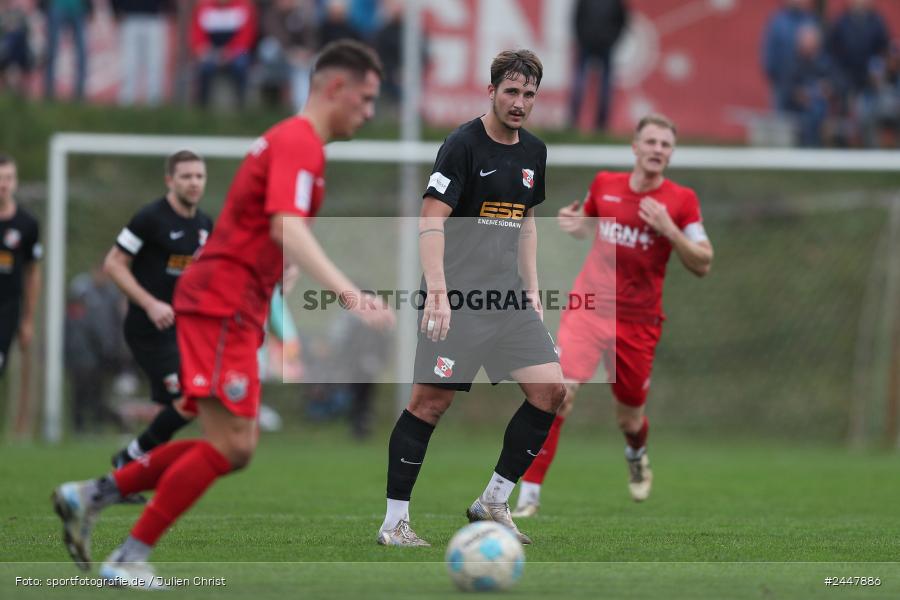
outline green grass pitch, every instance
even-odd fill
[[[628,500],[621,444],[616,436],[575,429],[562,437],[559,458],[548,478],[540,516],[518,523],[536,542],[526,549],[527,563],[522,582],[504,598],[720,599],[900,598],[900,491],[900,457],[873,453],[851,453],[839,448],[743,440],[654,436],[650,450],[656,477],[652,498],[639,506]],[[188,585],[169,591],[167,598],[251,598],[258,600],[293,598],[457,598],[442,563],[445,545],[463,523],[465,507],[483,489],[498,454],[502,429],[467,430],[455,422],[436,430],[411,506],[413,527],[434,545],[428,549],[379,548],[373,540],[383,515],[387,432],[364,444],[349,443],[343,428],[265,435],[251,468],[219,482],[163,539],[153,557],[161,576],[225,578],[226,587]],[[55,447],[6,446],[0,454],[0,598],[109,598],[128,592],[67,585],[50,589],[48,580],[82,575],[69,561],[61,543],[59,521],[50,509],[49,493],[58,482],[100,474],[119,439],[107,438]],[[101,560],[126,535],[140,508],[119,505],[104,512],[94,536],[94,560]],[[825,578],[879,577],[880,586],[825,586]],[[41,587],[25,586],[17,577],[39,579]]]

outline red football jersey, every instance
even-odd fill
[[[265,321],[274,287],[281,279],[284,267],[283,251],[270,236],[270,218],[278,212],[308,217],[316,216],[323,199],[325,161],[323,143],[307,120],[301,117],[292,117],[277,124],[255,141],[239,168],[230,188],[225,204],[210,238],[196,259],[180,278],[174,297],[175,312],[224,317],[239,315],[262,327]]]
[[[672,246],[668,239],[656,233],[638,214],[639,202],[648,196],[665,205],[674,223],[683,230],[690,224],[702,222],[699,202],[694,191],[666,179],[657,189],[639,193],[632,191],[629,184],[630,173],[599,172],[592,183],[584,207],[585,214],[592,217],[600,217],[593,245],[574,284],[574,293],[600,293],[600,300],[612,300],[602,296],[612,294],[611,285],[602,283],[615,281],[616,316],[620,319],[641,320],[663,316],[662,305],[663,283]],[[609,243],[615,246],[615,263],[608,259],[611,255]],[[605,295],[601,290],[609,290]]]

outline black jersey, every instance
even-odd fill
[[[17,206],[14,215],[9,220],[0,220],[0,304],[6,304],[20,301],[23,290],[24,267],[42,256],[42,249],[39,239],[39,226],[37,220],[21,206]]]
[[[191,262],[196,251],[204,245],[212,229],[212,219],[198,210],[193,218],[184,218],[174,211],[165,196],[145,206],[135,214],[118,236],[116,243],[119,248],[133,257],[132,272],[139,284],[158,300],[171,303],[176,283],[179,277]],[[133,335],[138,335],[158,332],[143,309],[130,302],[125,324],[126,331]]]
[[[465,294],[495,290],[504,293],[521,290],[521,281],[518,271],[518,246],[523,220],[529,210],[545,200],[546,144],[524,129],[519,129],[519,142],[511,145],[499,143],[488,136],[480,117],[462,125],[448,136],[439,150],[424,196],[432,196],[452,207],[450,218],[445,223],[444,269],[448,290],[457,290]]]

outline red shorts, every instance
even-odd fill
[[[258,371],[257,350],[262,343],[263,333],[258,327],[236,317],[213,317],[203,315],[178,313],[177,318],[177,332],[178,344],[181,355],[181,381],[187,409],[196,412],[196,398],[216,397],[234,415],[251,419],[256,419],[260,401],[260,384]]]
[[[570,311],[563,313],[557,340],[562,371],[566,379],[583,383],[591,380],[602,358],[607,373],[614,376],[612,391],[618,401],[629,406],[641,406],[645,404],[650,385],[650,379],[656,346],[660,338],[662,329],[660,320],[641,322],[605,319],[584,311]]]

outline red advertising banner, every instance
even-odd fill
[[[673,117],[681,132],[689,137],[728,141],[745,141],[750,120],[769,111],[769,90],[761,68],[761,44],[767,21],[787,0],[625,0],[629,8],[629,26],[617,45],[614,60],[614,92],[609,126],[614,133],[627,134],[640,116],[654,110]],[[502,49],[529,48],[537,52],[545,67],[544,77],[531,122],[533,126],[556,128],[569,126],[569,104],[574,65],[573,16],[575,0],[421,0],[424,8],[424,24],[430,58],[424,84],[423,113],[428,123],[453,127],[488,110],[487,90],[490,60]],[[89,65],[86,95],[93,100],[109,102],[116,100],[122,66],[117,24],[110,11],[110,0],[94,0],[94,11],[88,26]],[[70,94],[75,67],[70,39],[64,36],[57,68],[58,93],[63,99]],[[900,0],[871,0],[872,5],[886,20],[894,39],[900,38]],[[166,85],[170,90],[175,73],[175,24],[170,22]],[[831,21],[854,0],[827,0],[827,21]],[[33,29],[39,51],[45,44],[42,19],[36,17]],[[596,102],[598,78],[585,94],[588,105]],[[41,95],[40,77],[32,77],[31,94]],[[18,5],[34,9],[35,0],[10,0]],[[590,120],[589,107],[581,116]]]
[[[783,4],[782,0],[629,0],[629,27],[616,49],[614,63],[615,91],[609,128],[616,133],[628,133],[639,116],[654,110],[671,116],[687,136],[743,142],[748,120],[769,110],[769,93],[760,62],[762,37],[768,20]],[[546,70],[531,122],[544,127],[568,126],[569,91],[574,63],[572,25],[573,0],[426,0],[425,26],[431,49],[431,64],[427,75],[423,108],[426,119],[433,124],[456,125],[488,110],[487,89],[490,59],[502,49],[526,47],[538,53]],[[873,0],[872,5],[884,16],[894,37],[900,35],[900,0]],[[850,4],[849,0],[828,1],[828,19],[832,19]]]

